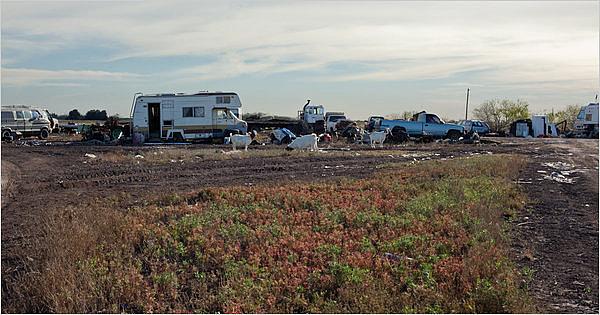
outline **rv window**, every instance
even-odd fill
[[[1,119],[4,120],[12,120],[14,119],[14,115],[12,111],[2,111],[1,114]]]
[[[227,104],[231,102],[231,97],[229,96],[217,96],[216,99],[216,103],[219,104],[227,103]]]
[[[163,126],[172,126],[173,124],[173,120],[164,120],[163,122]]]
[[[203,117],[205,116],[204,107],[194,107],[194,117]]]
[[[22,111],[16,111],[16,118],[18,119],[22,119],[24,118],[23,113]]]
[[[193,107],[183,107],[183,117],[194,117],[194,112]]]

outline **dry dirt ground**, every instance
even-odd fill
[[[510,222],[514,261],[530,278],[526,284],[539,312],[598,313],[598,141],[574,139],[500,139],[497,145],[436,144],[389,146],[376,152],[363,146],[354,146],[350,151],[304,154],[271,154],[284,148],[270,146],[254,147],[239,157],[220,158],[222,150],[230,150],[228,146],[194,145],[182,147],[127,147],[62,145],[18,146],[14,144],[3,144],[1,149],[2,173],[2,302],[13,298],[8,280],[27,272],[39,272],[29,263],[45,259],[37,256],[33,245],[39,246],[40,222],[58,208],[69,206],[83,207],[117,195],[127,195],[125,207],[163,194],[189,192],[207,186],[275,184],[284,182],[329,180],[341,177],[364,177],[388,163],[467,157],[479,154],[521,154],[527,156],[528,164],[517,184],[530,196],[526,209]],[[180,158],[152,163],[146,159],[136,159],[134,155],[141,154],[147,157],[158,151],[177,150],[190,153]],[[573,183],[561,183],[545,178],[557,170],[551,167],[562,167],[564,171],[574,171],[565,177]],[[211,151],[211,154],[199,156],[193,154],[194,150]],[[544,164],[550,162],[564,162],[570,165]],[[97,158],[84,157],[86,153],[96,154]]]

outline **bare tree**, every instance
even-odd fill
[[[387,119],[398,119],[409,120],[411,119],[413,115],[417,113],[416,111],[405,111],[401,113],[395,113],[389,114],[384,117]]]

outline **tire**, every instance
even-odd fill
[[[183,135],[179,132],[175,132],[173,135],[173,141],[176,142],[183,142],[184,140]]]
[[[9,130],[3,130],[2,133],[2,137],[1,137],[4,141],[4,139],[8,139],[11,135],[11,131]]]
[[[120,128],[116,128],[112,130],[110,135],[111,139],[111,140],[115,140],[119,138],[120,136],[124,134],[123,130]]]
[[[458,141],[460,139],[461,135],[461,133],[457,130],[449,130],[447,134],[447,138],[453,141]]]
[[[49,133],[48,129],[42,129],[40,132],[39,138],[42,139],[46,139],[48,138],[50,133]]]

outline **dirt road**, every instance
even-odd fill
[[[528,194],[530,201],[525,212],[521,213],[511,225],[513,229],[514,258],[520,267],[531,271],[531,281],[527,284],[540,311],[553,312],[598,312],[598,142],[587,140],[503,139],[501,145],[452,145],[436,144],[389,147],[381,154],[373,154],[362,147],[354,147],[352,151],[341,155],[327,153],[311,155],[266,156],[231,159],[192,158],[168,163],[138,163],[130,157],[127,164],[84,157],[86,153],[100,154],[109,153],[132,156],[139,153],[146,155],[157,148],[89,146],[25,146],[2,145],[2,302],[17,298],[11,295],[11,281],[17,281],[26,272],[37,272],[35,263],[44,260],[38,237],[42,232],[41,219],[59,209],[69,206],[83,207],[116,195],[126,195],[127,203],[134,203],[166,194],[191,192],[208,186],[237,185],[255,185],[299,181],[317,181],[346,177],[365,177],[387,163],[405,162],[501,153],[522,154],[528,156],[529,165],[522,175],[521,186]],[[583,170],[566,177],[575,181],[569,185],[542,178],[555,170],[541,164],[558,161],[573,165],[571,170]],[[226,147],[195,145],[185,149],[209,148],[219,150]]]
[[[539,311],[553,313],[598,313],[598,228],[598,141],[568,139],[545,140],[545,145],[534,144],[530,148],[528,167],[522,175],[522,187],[528,194],[530,201],[525,212],[521,213],[514,224],[515,234],[513,242],[519,266],[532,272],[532,280],[529,285],[531,294],[538,302]],[[554,182],[542,179],[554,172],[560,172],[561,167],[567,171],[576,171],[566,179],[573,179],[573,184]]]

